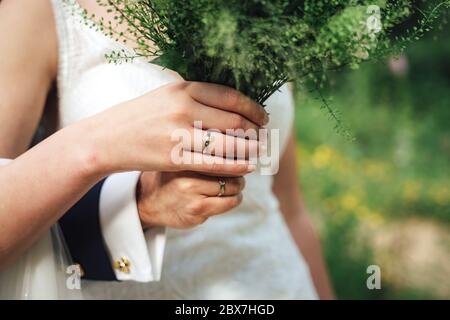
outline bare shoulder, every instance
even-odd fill
[[[50,0],[0,0],[0,136],[0,156],[14,158],[24,152],[29,145],[43,111],[47,95],[56,77],[58,53],[57,38],[52,6]]]
[[[49,76],[56,72],[57,58],[57,37],[52,6],[50,0],[0,0],[0,40],[0,65],[4,68],[14,68],[19,65],[23,67],[30,67],[29,71],[36,70],[44,72]]]

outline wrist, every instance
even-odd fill
[[[115,172],[108,166],[104,156],[102,153],[102,149],[100,144],[97,139],[89,134],[94,131],[89,122],[82,121],[67,127],[61,130],[61,134],[65,135],[64,141],[70,142],[72,143],[64,143],[71,149],[66,152],[68,152],[80,174],[85,179],[97,181]]]
[[[141,223],[144,229],[152,227],[159,226],[157,219],[157,214],[151,210],[150,211],[148,203],[151,203],[151,195],[155,192],[156,188],[156,184],[158,173],[154,172],[146,172],[141,175],[137,184],[136,191],[136,199],[138,212]]]

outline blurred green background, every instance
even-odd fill
[[[309,209],[318,226],[331,276],[338,298],[357,299],[450,299],[450,32],[448,26],[432,32],[425,38],[409,47],[403,56],[375,64],[368,64],[355,71],[347,71],[332,75],[330,87],[325,94],[332,97],[332,106],[340,110],[342,118],[357,140],[350,141],[334,130],[335,123],[327,116],[315,94],[298,89],[296,94],[297,106],[296,126],[298,142],[298,154],[301,182]],[[377,265],[381,267],[382,290],[367,290],[366,283],[368,276],[366,270],[369,265]]]

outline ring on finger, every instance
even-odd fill
[[[205,153],[205,151],[210,145],[212,141],[212,137],[211,132],[208,131],[206,134],[203,145],[202,153]]]
[[[218,197],[222,197],[225,193],[226,189],[226,183],[224,179],[219,179],[219,183],[220,189],[218,196]]]

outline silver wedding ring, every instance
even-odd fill
[[[211,132],[207,132],[204,140],[203,146],[202,153],[205,153],[205,151],[209,146],[211,143],[212,139]]]
[[[218,196],[218,197],[222,197],[225,193],[226,184],[225,180],[221,179],[219,179],[219,183],[220,189]]]

